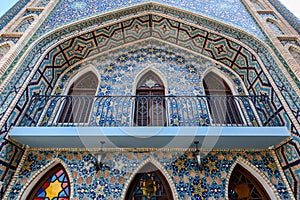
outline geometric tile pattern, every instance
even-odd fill
[[[42,33],[43,34],[61,26],[69,23],[75,20],[79,20],[98,15],[107,12],[116,11],[125,7],[134,6],[139,4],[153,2],[166,5],[175,7],[186,10],[212,18],[226,23],[240,28],[253,34],[259,37],[263,38],[263,34],[246,8],[243,3],[239,0],[212,0],[208,1],[198,0],[191,1],[187,0],[180,0],[182,1],[174,0],[170,1],[162,0],[128,0],[120,1],[102,0],[100,5],[97,0],[89,0],[87,4],[84,0],[73,0],[75,1],[62,0],[59,4],[56,9],[48,20]],[[73,16],[76,15],[76,18]]]
[[[85,66],[94,66],[101,75],[99,90],[95,95],[104,96],[129,96],[135,94],[134,87],[135,89],[134,77],[150,67],[160,74],[166,82],[165,86],[168,90],[166,95],[185,96],[194,96],[205,95],[202,83],[204,73],[209,69],[215,68],[227,76],[229,80],[233,80],[232,84],[239,95],[245,94],[241,81],[230,70],[207,59],[201,56],[193,54],[182,49],[174,48],[174,46],[169,45],[153,40],[148,40],[131,46],[109,52],[101,55],[75,66],[62,76],[56,90],[55,94],[61,94],[71,77],[79,72]],[[263,121],[267,123],[266,111],[261,110],[258,104],[259,113]],[[254,120],[255,118],[252,113],[248,113],[249,119]],[[40,115],[33,115],[29,118],[40,119]],[[52,111],[45,113],[48,119],[51,115]],[[98,115],[96,111],[91,116]],[[36,110],[33,106],[32,110]],[[208,117],[204,115],[203,118]],[[270,125],[274,125],[272,122]]]
[[[16,180],[10,191],[8,198],[12,200],[16,199],[20,196],[20,191],[25,189],[24,187],[41,168],[46,165],[54,159],[59,159],[67,169],[74,188],[71,199],[77,200],[86,199],[120,199],[124,190],[129,183],[130,178],[135,175],[136,171],[147,159],[151,158],[158,162],[161,166],[160,170],[166,171],[171,178],[169,185],[174,184],[178,199],[189,199],[194,200],[203,198],[206,199],[226,199],[226,179],[228,179],[230,171],[237,159],[242,158],[246,160],[259,171],[259,173],[264,175],[265,177],[275,189],[278,194],[280,199],[290,199],[291,197],[287,191],[287,187],[282,180],[283,178],[279,172],[271,153],[267,152],[224,152],[214,151],[207,154],[203,161],[204,167],[204,171],[199,171],[197,167],[197,162],[192,152],[167,151],[158,149],[157,151],[148,152],[108,151],[104,160],[104,165],[98,173],[95,171],[93,153],[86,151],[44,151],[30,150],[27,155]]]
[[[236,72],[244,82],[250,94],[257,94],[264,93],[269,95],[272,103],[268,118],[276,123],[285,124],[292,131],[296,145],[292,148],[298,148],[300,139],[298,132],[285,112],[266,75],[259,64],[256,57],[249,51],[249,47],[255,51],[264,64],[268,72],[290,107],[298,123],[300,120],[300,113],[299,111],[300,99],[295,98],[297,94],[268,50],[257,40],[246,34],[200,17],[191,15],[168,8],[168,12],[171,16],[175,15],[182,19],[194,21],[207,29],[215,30],[238,40],[248,46],[243,46],[220,35],[172,20],[163,18],[156,15],[149,15],[129,20],[87,33],[67,41],[54,47],[43,59],[43,61],[12,113],[0,131],[1,136],[4,137],[22,113],[26,105],[25,102],[35,93],[41,93],[50,94],[60,74],[70,66],[92,54],[105,51],[114,47],[150,37],[158,38],[198,53],[202,54],[222,63]],[[41,56],[43,52],[56,42],[60,41],[64,34],[72,34],[72,31],[76,31],[85,27],[111,20],[118,17],[118,13],[112,17],[102,16],[96,19],[92,19],[90,23],[84,23],[71,26],[48,36],[35,45],[12,78],[10,84],[5,86],[0,96],[0,118],[2,118],[7,109]],[[10,71],[16,64],[21,55],[25,52],[31,42],[35,40],[37,36],[33,36],[32,40],[25,47],[0,80],[0,84],[8,75]],[[279,58],[286,68],[290,76],[294,79],[297,86],[300,86],[299,80],[295,76],[283,59],[279,55]],[[147,5],[134,8],[142,10],[165,10],[160,6],[159,8],[154,5]],[[296,193],[298,188],[291,185]],[[288,163],[285,172],[290,169]],[[292,175],[291,179],[298,181]],[[272,50],[277,54],[276,48]]]

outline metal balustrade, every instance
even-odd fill
[[[271,109],[270,102],[267,96],[57,96],[44,96],[35,95],[31,99],[23,116],[17,124],[19,126],[104,126],[108,127],[113,126],[115,127],[120,126],[278,126],[279,120],[276,119],[276,112]]]

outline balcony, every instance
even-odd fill
[[[164,147],[184,147],[195,139],[202,141],[202,147],[207,148],[203,142],[208,139],[214,139],[214,148],[266,148],[278,144],[290,136],[288,130],[280,124],[271,108],[271,104],[267,96],[34,96],[28,104],[27,109],[15,128],[11,132],[10,137],[22,143],[35,147],[99,147],[99,141],[106,140],[108,147],[153,147],[157,148]]]

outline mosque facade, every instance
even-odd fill
[[[113,199],[136,200],[184,200],[207,199],[211,200],[266,199],[300,199],[300,135],[300,21],[277,0],[150,0],[20,0],[0,18],[0,173],[0,199],[66,200]]]

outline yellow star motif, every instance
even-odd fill
[[[155,51],[153,50],[155,49],[151,48],[150,47],[149,52],[153,53]]]
[[[101,56],[100,59],[102,61],[103,61],[107,58],[105,56]]]
[[[49,198],[51,200],[57,197],[58,197],[59,194],[62,190],[63,189],[60,182],[57,179],[55,182],[51,183],[50,184],[45,190],[46,194],[46,198]]]
[[[125,60],[125,57],[121,56],[119,58],[120,62],[121,61]]]
[[[189,71],[191,72],[195,72],[195,69],[191,67],[189,67]]]
[[[113,66],[111,65],[110,64],[107,68],[108,71],[113,69]]]
[[[23,172],[27,170],[27,171],[31,172],[30,166],[32,166],[30,165],[34,163],[34,161],[28,162],[30,161],[26,162],[25,162],[23,166],[21,171]]]
[[[181,63],[183,62],[183,58],[181,57],[180,57],[176,60]]]

